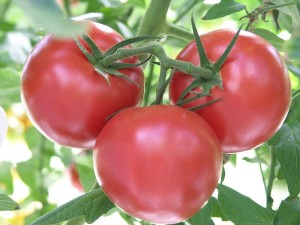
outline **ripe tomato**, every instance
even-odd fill
[[[72,163],[68,168],[68,173],[71,183],[78,191],[83,192],[84,192],[84,189],[80,181],[80,178],[78,172],[76,168],[76,164],[74,163]]]
[[[207,122],[193,112],[177,106],[155,105],[146,107],[126,109],[113,117],[104,127],[100,133],[96,143],[94,154],[94,167],[96,176],[104,191],[115,204],[131,215],[141,219],[155,223],[165,223],[172,224],[189,218],[201,208],[211,196],[218,182],[222,165],[222,155],[217,137]]]
[[[214,87],[211,92],[211,96],[195,100],[183,106],[187,108],[197,106],[217,99],[221,99],[213,104],[195,111],[201,116],[213,127],[220,141],[223,152],[237,152],[251,149],[268,140],[279,128],[282,124],[287,114],[290,105],[291,87],[288,73],[283,61],[275,48],[261,37],[246,31],[242,31],[239,36],[236,43],[221,69],[220,73],[223,81],[223,88]],[[235,30],[226,29],[218,30],[202,35],[201,39],[209,59],[213,62],[217,61],[226,48],[236,32]],[[171,103],[176,104],[179,97],[183,91],[193,80],[191,76],[176,70],[170,84],[169,92]],[[177,59],[191,62],[199,66],[199,58],[195,42],[193,41],[179,53]],[[186,98],[193,96],[190,92]]]
[[[83,148],[93,148],[97,137],[107,117],[119,110],[129,107],[136,106],[140,104],[143,94],[143,85],[144,77],[141,67],[125,69],[119,71],[140,85],[138,86],[124,79],[109,75],[110,84],[101,76],[97,74],[92,66],[81,51],[73,39],[64,40],[48,35],[39,42],[31,53],[25,64],[21,80],[21,87],[22,99],[29,117],[40,131],[50,139],[59,144],[70,147]],[[88,26],[88,34],[94,41],[100,50],[106,51],[115,44],[124,39],[115,31],[104,25],[92,22],[86,22]],[[138,63],[137,57],[131,57],[120,61],[127,63]]]

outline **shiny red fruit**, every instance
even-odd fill
[[[97,140],[94,152],[94,167],[97,178],[104,191],[115,204],[130,215],[154,223],[173,224],[187,219],[195,214],[206,202],[211,196],[217,185],[222,166],[222,155],[217,137],[208,123],[196,114],[190,111],[177,106],[155,105],[146,107],[126,109],[113,117],[103,128]]]
[[[255,148],[269,139],[276,133],[286,118],[289,109],[291,96],[291,87],[288,72],[283,60],[276,49],[269,43],[262,38],[252,33],[245,31],[241,31],[236,43],[222,67],[220,72],[223,83],[223,88],[214,87],[211,92],[211,96],[195,100],[183,106],[186,108],[194,107],[200,105],[219,99],[219,101],[196,111],[204,119],[213,127],[220,141],[223,152],[238,152]],[[222,29],[205,34],[200,37],[202,41],[207,55],[210,61],[216,62],[225,50],[236,33],[236,30]],[[193,80],[191,76],[176,70],[170,84],[169,94],[171,103],[176,104],[182,92]],[[197,65],[200,63],[197,48],[194,40],[179,53],[177,59],[190,62]],[[192,97],[194,93],[189,93],[187,97]]]
[[[35,47],[31,53],[24,66],[21,81],[21,86],[22,100],[26,109],[27,114],[37,128],[48,138],[61,145],[78,148],[93,148],[97,137],[107,118],[112,114],[122,109],[139,105],[143,95],[143,86],[144,78],[142,69],[139,67],[119,70],[130,79],[138,84],[138,86],[124,79],[112,75],[108,75],[110,84],[101,76],[95,72],[94,68],[81,51],[73,39],[57,39],[50,35],[46,35]],[[92,38],[101,51],[106,51],[117,43],[123,40],[120,34],[105,25],[93,22],[85,22],[88,26],[88,30],[87,34]],[[138,57],[131,57],[120,61],[126,63],[138,63]]]

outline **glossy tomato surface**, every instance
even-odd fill
[[[115,204],[132,216],[155,223],[161,223],[172,224],[189,218],[201,208],[211,196],[216,187],[219,178],[222,165],[222,156],[218,140],[214,132],[207,122],[194,113],[178,106],[156,105],[147,107],[126,109],[113,117],[103,128],[97,140],[94,152],[94,166],[96,176],[104,191]]]
[[[290,105],[291,87],[288,73],[284,63],[276,49],[270,44],[259,36],[246,31],[241,31],[236,43],[221,69],[220,73],[223,83],[223,88],[214,87],[211,92],[211,96],[195,100],[183,106],[187,108],[197,106],[218,99],[219,101],[211,105],[195,111],[208,122],[214,129],[220,141],[223,152],[237,152],[252,149],[271,138],[281,125],[286,117]],[[209,59],[215,63],[226,48],[236,32],[235,30],[225,29],[214,31],[200,36]],[[176,104],[179,97],[185,88],[193,81],[192,77],[177,70],[170,84],[169,94],[171,103]],[[199,66],[199,58],[196,46],[194,40],[179,53],[177,59],[191,62]],[[192,97],[193,93],[189,93],[187,97]]]
[[[38,129],[48,138],[61,145],[78,148],[93,148],[97,137],[108,116],[115,112],[125,108],[139,105],[143,95],[143,83],[144,79],[141,67],[120,70],[120,72],[127,76],[133,81],[139,84],[139,87],[124,79],[109,75],[110,85],[105,79],[95,72],[93,67],[86,58],[73,39],[65,40],[57,39],[50,35],[48,35],[41,40],[35,47],[24,65],[21,81],[22,100],[25,106],[28,115]],[[88,26],[88,30],[87,34],[92,38],[101,51],[106,51],[111,47],[124,39],[117,32],[106,26],[98,23],[90,22],[85,22]],[[136,56],[122,60],[122,62],[129,63],[138,63]]]

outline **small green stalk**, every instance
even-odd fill
[[[166,18],[167,18],[167,13],[171,3],[171,0],[152,0],[149,5],[143,18],[141,24],[137,33],[137,36],[150,35],[160,36],[161,35],[167,35],[176,37],[187,41],[191,41],[193,38],[193,34],[187,30],[168,22]],[[139,46],[140,44],[136,45]]]
[[[204,68],[194,65],[191,63],[172,59],[167,56],[164,49],[160,43],[153,41],[155,42],[150,42],[141,47],[137,47],[129,49],[121,48],[114,53],[108,56],[103,59],[98,61],[98,64],[102,67],[108,67],[117,61],[126,58],[133,56],[146,54],[150,54],[158,58],[161,63],[161,65],[167,69],[174,68],[179,70],[185,73],[197,78],[201,77],[205,79],[212,79],[213,74],[214,75],[212,70]]]
[[[137,34],[137,36],[150,35],[161,35],[166,33],[167,25],[166,18],[167,12],[171,3],[171,0],[152,0],[149,5],[143,18]]]
[[[276,9],[283,7],[295,5],[298,3],[298,0],[294,1],[293,1],[281,4],[278,4],[265,6],[262,8],[262,12],[266,12],[271,10]]]
[[[174,24],[178,22],[191,10],[200,2],[198,1],[192,0],[194,1],[189,1],[187,4],[189,5],[185,6],[184,10],[181,12],[173,22]]]
[[[193,33],[192,33],[185,29],[175,25],[171,23],[168,23],[167,26],[166,34],[170,36],[176,37],[179,38],[188,42],[194,39]]]
[[[0,24],[4,22],[5,20],[6,13],[7,13],[10,6],[12,2],[12,0],[6,0],[3,4],[2,9],[0,11]]]
[[[270,146],[271,153],[271,157],[270,172],[268,182],[266,188],[266,190],[267,204],[266,204],[268,209],[272,210],[273,200],[272,196],[271,195],[273,187],[273,184],[275,179],[275,175],[276,159],[276,153],[274,149],[274,147]]]
[[[151,89],[153,81],[154,72],[154,68],[155,64],[154,63],[150,63],[149,68],[150,66],[148,76],[146,77],[145,86],[144,101],[143,105],[144,104],[145,106],[148,105],[150,97]]]
[[[300,95],[300,88],[296,90],[292,93],[292,100],[293,100],[298,96]]]
[[[72,17],[72,14],[70,6],[70,0],[64,0],[63,3],[66,14],[68,18]]]

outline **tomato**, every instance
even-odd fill
[[[68,167],[68,173],[71,183],[78,191],[83,192],[84,190],[82,185],[80,181],[80,178],[78,172],[76,168],[76,164],[74,163],[73,163]]]
[[[223,83],[223,88],[215,87],[211,90],[211,96],[195,100],[185,105],[185,109],[210,102],[218,99],[220,101],[195,111],[213,127],[220,141],[222,150],[229,153],[242,151],[252,149],[258,146],[272,137],[282,124],[289,110],[291,94],[291,87],[288,73],[284,63],[276,49],[261,37],[246,31],[241,31],[236,43],[222,67],[220,72]],[[200,37],[203,43],[205,50],[210,61],[216,62],[222,54],[235,34],[236,30],[222,29],[205,34]],[[176,104],[179,97],[183,91],[193,80],[191,76],[176,70],[170,83],[169,94],[171,103]],[[179,54],[176,59],[191,62],[199,66],[199,58],[195,42],[191,41]],[[189,93],[187,97],[192,97],[194,93]],[[200,91],[200,89],[193,91]]]
[[[112,114],[120,110],[125,108],[139,105],[143,95],[143,86],[144,78],[142,68],[140,67],[118,70],[140,86],[138,86],[124,79],[108,74],[110,83],[97,73],[81,51],[73,39],[64,40],[48,35],[39,42],[35,47],[27,60],[23,69],[21,81],[21,90],[22,98],[27,114],[37,128],[48,138],[61,145],[78,148],[93,148],[97,137],[107,118]],[[92,38],[100,50],[105,51],[123,39],[119,33],[104,25],[92,22],[86,22],[88,26],[88,30],[87,34]],[[131,57],[120,61],[126,63],[138,63],[138,57]]]
[[[219,178],[222,165],[222,155],[218,139],[209,124],[193,112],[177,106],[165,105],[155,105],[147,107],[125,109],[109,120],[100,133],[95,146],[94,155],[94,168],[97,179],[103,190],[116,205],[132,216],[155,223],[177,223],[190,217],[200,209],[210,197],[215,189]]]

